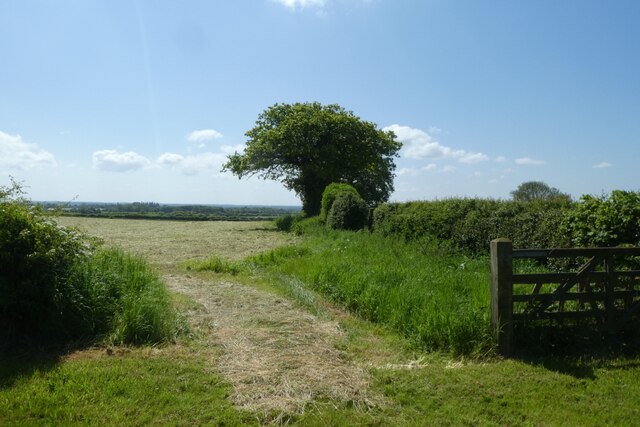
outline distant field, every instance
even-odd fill
[[[295,239],[292,235],[278,232],[271,222],[192,221],[160,221],[74,217],[60,217],[56,219],[61,225],[77,227],[93,235],[104,239],[106,244],[119,246],[126,250],[142,255],[155,265],[165,270],[174,267],[187,260],[205,258],[213,254],[230,259],[241,259],[254,254],[293,242]]]

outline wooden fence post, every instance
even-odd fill
[[[511,240],[504,238],[491,240],[491,264],[492,276],[491,299],[491,317],[492,327],[497,338],[497,342],[499,353],[505,356],[510,356],[513,351],[513,287],[512,278],[513,274],[512,267],[512,244]]]
[[[605,322],[607,333],[614,333],[616,328],[615,316],[614,295],[616,281],[614,273],[615,272],[614,259],[614,255],[607,255],[604,260],[604,265],[606,274],[605,291],[605,299],[604,303],[605,307]]]

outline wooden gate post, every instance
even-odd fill
[[[511,240],[504,238],[500,238],[491,241],[491,268],[492,272],[491,303],[491,321],[493,330],[497,338],[498,351],[505,356],[510,356],[513,351],[513,287],[512,278],[513,274],[512,267],[512,244]]]

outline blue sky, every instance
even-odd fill
[[[241,180],[219,171],[227,154],[241,149],[259,113],[274,103],[315,101],[340,104],[360,117],[394,131],[405,145],[398,160],[393,201],[469,196],[504,198],[523,181],[541,180],[575,196],[640,188],[640,1],[527,0],[246,0],[242,1],[62,0],[55,1],[1,0],[0,9],[0,184],[7,184],[9,175],[25,182],[33,200],[144,201],[186,203],[299,204],[297,197],[276,181]]]

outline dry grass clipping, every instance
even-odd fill
[[[286,300],[269,293],[231,282],[208,282],[187,276],[169,275],[164,278],[172,290],[188,295],[201,305],[201,309],[191,315],[192,321],[200,325],[209,325],[209,330],[204,339],[215,345],[223,346],[223,354],[217,358],[217,370],[223,374],[233,386],[232,402],[240,408],[255,412],[271,413],[276,412],[301,413],[317,399],[349,402],[364,409],[374,406],[374,399],[367,395],[370,378],[366,370],[344,359],[334,345],[342,334],[335,321],[323,320],[293,306]]]

